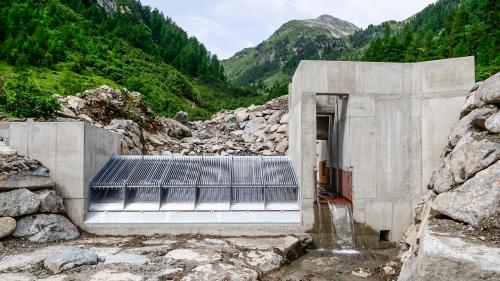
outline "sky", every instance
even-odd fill
[[[306,19],[315,18],[323,14],[328,14],[355,24],[359,27],[365,28],[370,24],[378,24],[387,20],[403,20],[423,9],[436,0],[141,0],[142,4],[157,8],[166,16],[171,18],[191,36],[197,37],[211,53],[217,54],[220,59],[226,59],[244,48],[255,46],[266,39],[285,22],[295,19]]]

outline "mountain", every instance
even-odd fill
[[[499,21],[500,1],[492,0],[440,0],[431,4],[418,13],[403,21],[388,21],[378,25],[370,25],[365,29],[359,29],[347,22],[325,15],[312,20],[298,21],[291,21],[283,25],[269,38],[254,48],[245,49],[237,53],[231,58],[223,62],[229,80],[240,86],[266,93],[271,97],[287,94],[287,86],[300,60],[308,59],[376,61],[405,62],[413,62],[454,57],[474,55],[476,59],[476,79],[481,80],[500,71],[500,30]]]
[[[348,47],[343,37],[352,34],[359,29],[353,24],[328,15],[323,15],[317,18],[305,20],[292,20],[283,25],[267,39],[254,48],[247,48],[237,53],[229,59],[223,62],[227,75],[231,81],[237,85],[255,89],[260,89],[287,82],[301,59],[324,59],[333,60]]]
[[[11,89],[27,89],[22,84],[37,88],[36,93],[68,95],[105,84],[115,87],[141,92],[147,105],[158,114],[172,116],[179,110],[187,111],[194,118],[206,118],[223,108],[233,108],[263,101],[260,96],[233,86],[226,81],[223,67],[217,56],[212,54],[195,37],[189,37],[185,31],[160,12],[133,0],[12,0],[0,1],[0,79],[5,81],[6,93],[18,98]]]

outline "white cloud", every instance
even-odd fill
[[[387,20],[403,20],[419,11],[435,0],[302,0],[185,0],[181,1],[175,0],[140,0],[143,4],[158,8],[167,16],[171,17],[174,21],[191,35],[196,36],[212,52],[223,58],[227,58],[242,49],[263,41],[285,22],[294,19],[314,18],[323,14],[328,14],[351,22],[363,28],[371,24],[378,24]]]

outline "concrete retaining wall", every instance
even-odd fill
[[[339,132],[338,146],[341,153],[338,157],[339,168],[352,172],[353,216],[358,223],[376,231],[390,230],[390,240],[399,240],[410,221],[414,204],[420,199],[433,170],[439,163],[439,158],[452,126],[458,121],[460,111],[474,82],[474,57],[461,58],[415,63],[334,62],[326,61],[302,61],[296,71],[289,89],[290,122],[289,131],[289,153],[297,172],[302,191],[303,228],[311,229],[314,221],[308,210],[312,208],[315,196],[314,179],[316,143],[316,111],[324,108],[324,95],[345,95],[347,99],[340,101],[337,109],[340,119],[334,130]],[[358,241],[366,238],[359,236]]]
[[[0,127],[0,137],[3,137],[7,144],[17,150],[18,154],[40,160],[50,171],[50,175],[55,182],[57,191],[62,194],[68,215],[73,222],[83,228],[86,209],[87,187],[92,178],[106,162],[112,154],[119,154],[120,140],[119,135],[83,122],[1,122]]]

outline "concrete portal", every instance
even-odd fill
[[[315,184],[317,166],[316,151],[316,140],[325,138],[325,131],[329,136],[329,159],[330,173],[339,175],[337,181],[344,182],[342,194],[350,192],[355,223],[356,245],[362,247],[379,238],[397,241],[402,238],[403,231],[410,225],[413,206],[420,199],[433,170],[439,163],[439,159],[451,128],[457,121],[466,97],[475,82],[473,57],[460,58],[414,63],[391,63],[324,61],[301,61],[289,87],[289,151],[301,188],[302,228],[312,230],[314,221],[313,205],[317,197]],[[324,129],[324,119],[316,117],[331,116],[330,128]]]

